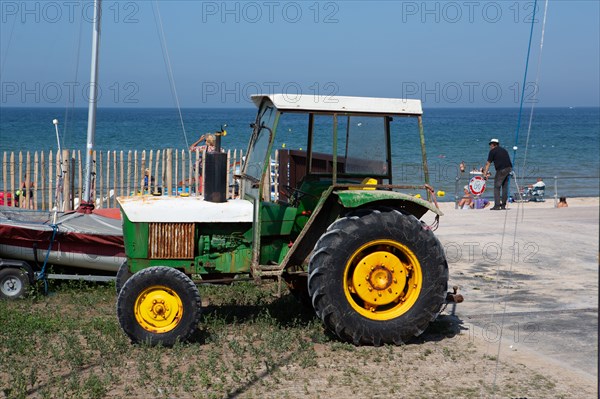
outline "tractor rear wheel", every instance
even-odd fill
[[[445,300],[448,277],[448,271],[442,247],[431,231],[427,229],[412,215],[404,215],[395,209],[380,210],[360,210],[334,222],[316,244],[309,266],[308,289],[317,314],[326,326],[342,339],[360,345],[401,344],[422,333],[439,312]]]
[[[144,269],[136,273],[124,283],[117,300],[117,314],[120,325],[126,334],[136,343],[146,342],[152,345],[161,344],[167,346],[172,346],[178,341],[185,341],[196,330],[201,312],[201,302],[197,287],[190,278],[180,271],[173,268],[159,266]]]

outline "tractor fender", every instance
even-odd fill
[[[437,207],[427,201],[416,198],[406,194],[391,191],[373,190],[335,190],[331,187],[322,194],[318,204],[305,227],[293,244],[281,263],[281,269],[300,267],[313,249],[318,240],[330,224],[334,222],[345,210],[354,209],[368,205],[392,207],[406,213],[412,214],[419,219],[429,210],[440,216],[444,214]]]
[[[442,216],[442,211],[434,204],[428,201],[403,193],[391,191],[377,190],[341,190],[334,192],[342,206],[347,209],[352,209],[374,204],[390,206],[414,215],[418,218],[422,217],[427,211],[431,211],[437,215]]]

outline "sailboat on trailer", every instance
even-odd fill
[[[30,269],[25,271],[32,277],[41,264],[75,267],[95,271],[116,272],[121,263],[125,260],[121,222],[117,209],[95,209],[92,197],[92,172],[97,100],[98,62],[100,31],[101,0],[94,0],[94,14],[90,87],[86,157],[84,188],[82,200],[77,210],[69,212],[47,211],[36,211],[0,205],[0,260],[15,259],[26,261],[23,265]],[[0,277],[0,289],[5,295],[4,288],[10,287],[9,282]]]

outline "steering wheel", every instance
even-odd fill
[[[294,187],[287,185],[283,185],[279,187],[281,188],[280,193],[290,199],[290,203],[295,203],[299,201],[302,197],[307,196],[311,196],[316,197],[316,196],[310,193],[306,192]]]

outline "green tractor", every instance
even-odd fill
[[[168,345],[189,338],[199,323],[201,302],[197,284],[232,282],[244,276],[255,280],[276,279],[285,281],[294,295],[313,308],[325,326],[343,340],[358,345],[401,344],[420,334],[439,313],[447,295],[448,268],[443,249],[430,227],[420,220],[429,211],[434,212],[436,223],[442,212],[436,207],[433,189],[429,185],[422,124],[422,108],[419,100],[274,94],[251,97],[258,108],[247,153],[239,175],[239,199],[227,199],[222,195],[227,185],[218,166],[220,153],[207,154],[207,164],[215,162],[211,173],[206,167],[206,186],[215,188],[197,197],[137,197],[119,198],[127,259],[117,275],[117,312],[120,325],[132,341]],[[392,149],[392,123],[416,117],[422,152],[424,185],[404,186],[393,184]],[[290,134],[307,136],[306,150],[278,150],[278,170],[273,171],[275,148]],[[423,193],[427,200],[398,190]]]

